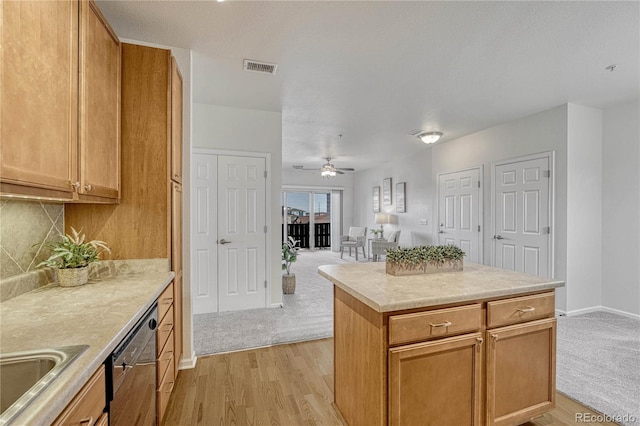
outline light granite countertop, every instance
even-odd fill
[[[384,262],[326,265],[318,267],[319,274],[328,279],[336,286],[378,312],[388,312],[407,309],[420,308],[462,302],[467,302],[546,290],[564,286],[564,282],[559,280],[528,275],[497,268],[465,262],[463,271],[420,275],[396,276],[386,274]]]
[[[130,270],[126,268],[117,270],[120,274],[109,277],[92,279],[84,286],[69,288],[60,287],[56,284],[51,284],[2,302],[0,306],[0,349],[2,353],[77,345],[89,345],[88,349],[69,365],[22,414],[17,417],[12,424],[21,425],[50,425],[91,376],[100,366],[158,297],[175,276],[173,272],[148,271],[144,272]]]

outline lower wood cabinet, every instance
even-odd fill
[[[555,407],[555,380],[556,320],[552,318],[499,328],[487,331],[487,406],[486,425],[511,425],[525,423],[530,419],[551,410]]]
[[[389,349],[389,425],[480,425],[481,417],[481,393],[483,349],[483,340],[481,332]]]
[[[555,383],[556,321],[554,317],[554,291],[548,291],[530,295],[396,312],[377,312],[339,288],[334,287],[334,354],[335,404],[348,425],[413,425],[428,426],[457,425],[517,426],[555,408]]]
[[[53,423],[54,426],[81,426],[104,425],[108,424],[108,416],[104,411],[106,404],[106,389],[105,368],[103,364],[94,374]]]
[[[156,370],[157,382],[156,394],[157,420],[157,425],[161,424],[176,378],[175,363],[175,300],[174,296],[175,284],[173,281],[163,292],[158,299],[158,318],[159,322],[157,330],[156,348],[157,364]]]

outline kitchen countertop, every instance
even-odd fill
[[[477,264],[465,262],[463,271],[420,275],[396,276],[385,274],[385,262],[376,262],[319,266],[318,273],[328,279],[336,286],[378,312],[385,312],[480,300],[547,290],[564,286],[564,282],[559,280],[529,275]]]
[[[2,302],[0,306],[0,349],[2,353],[77,345],[89,345],[88,349],[72,362],[42,393],[13,422],[17,425],[50,425],[76,394],[159,296],[174,277],[174,272],[151,272],[129,273],[90,280],[88,284],[79,287],[65,288],[52,284]]]

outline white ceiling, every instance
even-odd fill
[[[328,155],[337,167],[368,168],[387,161],[410,155],[429,148],[406,133],[414,128],[445,133],[441,143],[494,125],[569,102],[600,108],[639,98],[640,88],[640,2],[597,2],[482,2],[329,1],[255,2],[229,0],[222,3],[211,1],[97,1],[119,36],[193,50],[193,102],[283,112],[283,168],[298,164],[317,168]],[[275,77],[242,71],[244,58],[273,62],[279,65]],[[617,64],[615,72],[605,71],[606,65]]]

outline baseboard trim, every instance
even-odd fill
[[[272,303],[270,306],[270,308],[283,308],[283,303],[277,302],[279,303]]]
[[[194,350],[189,358],[185,358],[183,357],[180,361],[178,365],[178,370],[192,369],[195,368],[197,361],[197,357],[195,353],[195,351]]]
[[[585,308],[569,311],[565,311],[556,309],[556,316],[565,316],[570,317],[583,314],[594,312],[607,312],[616,314],[635,319],[640,319],[640,315],[603,306],[599,305],[600,306],[596,306]]]

